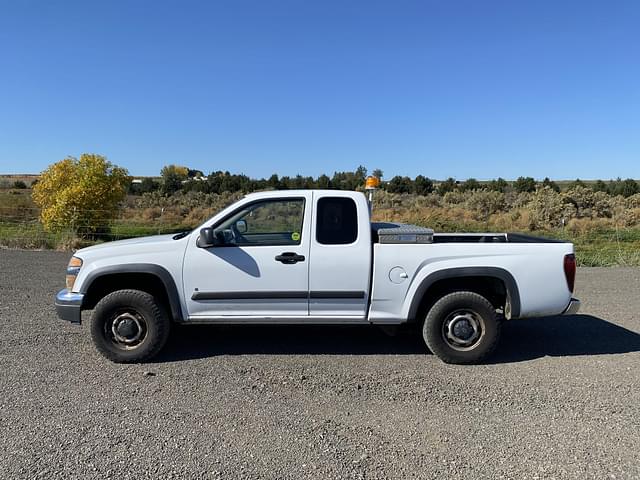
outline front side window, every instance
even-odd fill
[[[316,236],[318,243],[329,245],[350,244],[356,241],[358,234],[358,222],[356,205],[353,199],[344,197],[326,197],[319,199],[318,204]]]
[[[304,209],[304,199],[276,199],[257,202],[251,204],[232,215],[215,228],[215,235],[221,243],[229,245],[247,246],[254,245],[300,245],[302,238],[302,232]]]

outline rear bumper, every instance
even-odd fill
[[[577,313],[579,311],[581,304],[580,300],[573,298],[572,298],[569,303],[569,304],[562,314],[565,315],[573,315]]]
[[[67,289],[63,289],[55,296],[55,304],[56,312],[59,318],[75,324],[81,324],[81,309],[84,295],[83,294],[71,292]]]

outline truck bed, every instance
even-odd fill
[[[372,237],[373,243],[397,244],[406,244],[410,243],[417,244],[448,243],[566,243],[561,240],[551,239],[518,233],[435,233],[432,229],[409,224],[394,223],[386,222],[376,222],[371,224],[372,228]]]

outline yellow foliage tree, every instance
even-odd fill
[[[42,173],[38,182],[33,189],[32,196],[34,201],[41,209],[40,219],[46,231],[58,231],[72,229],[81,234],[105,231],[108,224],[117,214],[121,203],[125,197],[130,178],[126,169],[114,165],[102,156],[94,154],[82,154],[79,159],[69,157],[51,165]]]

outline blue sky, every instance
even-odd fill
[[[164,164],[178,163],[205,171],[226,170],[256,176],[330,173],[363,165],[384,170],[385,176],[422,174],[434,178],[550,177],[554,179],[640,177],[640,1],[516,1],[512,0],[370,1],[118,1],[0,0],[0,173],[37,173],[59,159],[84,152],[100,153],[137,175],[157,175]]]

